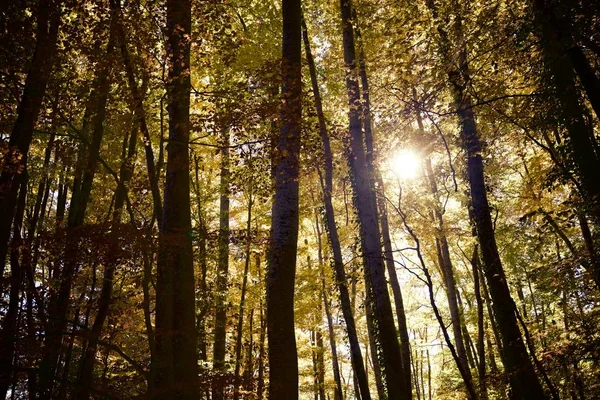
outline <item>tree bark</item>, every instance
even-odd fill
[[[384,372],[387,394],[390,400],[411,399],[411,394],[406,387],[406,380],[402,370],[402,359],[396,332],[382,259],[382,255],[375,196],[373,189],[373,178],[370,173],[363,145],[364,138],[362,132],[360,114],[360,92],[358,83],[355,77],[357,70],[354,39],[354,32],[351,21],[352,17],[352,6],[350,0],[341,0],[341,13],[343,30],[344,58],[346,69],[346,83],[348,95],[350,137],[347,146],[350,170],[359,222],[363,255],[367,260],[369,279],[373,291],[375,316],[378,323],[378,340],[381,346],[382,356],[382,365]]]
[[[280,126],[280,132],[277,149],[275,153],[275,193],[273,202],[270,257],[267,287],[267,329],[269,348],[269,363],[270,369],[269,400],[291,400],[298,399],[298,364],[294,325],[294,291],[299,215],[299,162],[302,106],[301,108],[301,0],[282,0],[283,24],[282,47],[282,78]]]
[[[590,134],[584,117],[585,109],[581,101],[576,85],[574,66],[569,59],[568,35],[556,26],[560,25],[548,0],[533,0],[534,18],[537,27],[542,57],[546,71],[546,81],[550,83],[554,90],[554,96],[556,104],[552,108],[559,122],[566,129],[568,150],[572,153],[571,161],[576,173],[579,178],[588,213],[593,216],[596,226],[600,226],[600,182],[597,178],[597,172],[600,168],[600,159],[595,150],[596,146]],[[594,271],[595,282],[600,282],[600,267]],[[586,74],[582,74],[584,84]],[[571,52],[570,57],[578,54]]]
[[[161,227],[159,237],[159,250],[157,268],[155,342],[156,347],[155,392],[151,396],[156,399],[171,398],[190,400],[198,399],[195,318],[195,297],[192,242],[191,237],[190,182],[189,176],[190,166],[188,145],[190,130],[190,60],[191,0],[167,0],[166,27],[168,62],[169,70],[167,84],[169,123],[169,141],[167,147],[168,154]]]
[[[26,170],[17,175],[15,180],[18,182],[20,187],[14,219],[14,230],[11,248],[10,265],[11,266],[9,300],[8,309],[2,321],[2,328],[0,331],[0,398],[4,399],[13,380],[13,361],[18,332],[19,295],[21,288],[23,279],[23,273],[19,259],[22,239],[21,233],[26,199],[28,175]]]
[[[470,97],[466,90],[470,79],[466,46],[462,36],[460,15],[455,22],[455,28],[459,35],[461,46],[454,50],[458,51],[458,63],[452,63],[452,44],[443,24],[438,23],[438,30],[442,54],[449,68],[448,76],[458,113],[461,141],[467,157],[467,168],[473,216],[484,263],[484,271],[493,303],[494,312],[501,335],[505,366],[508,373],[513,399],[542,399],[546,398],[526,350],[516,317],[516,306],[511,296],[497,246],[487,195],[480,138]],[[428,6],[433,14],[434,19],[438,20],[437,9],[433,0],[428,0]]]
[[[479,384],[479,393],[482,400],[487,400],[488,396],[487,393],[486,370],[485,341],[484,312],[483,299],[482,299],[479,281],[479,271],[480,265],[479,263],[478,248],[476,244],[473,251],[473,255],[471,261],[474,284],[474,294],[476,299],[477,309],[477,324],[478,330],[477,341],[477,345],[478,363],[477,361]]]
[[[119,183],[116,192],[115,197],[111,231],[111,253],[105,268],[100,296],[98,303],[98,310],[92,328],[88,334],[88,341],[82,359],[74,398],[82,400],[89,399],[93,381],[93,372],[99,340],[112,302],[113,282],[115,271],[119,263],[118,255],[121,245],[120,229],[122,213],[127,193],[127,186],[133,175],[134,161],[136,153],[137,129],[134,128],[129,138],[124,138],[129,150],[121,163]]]
[[[240,373],[242,350],[243,324],[245,308],[245,301],[249,268],[251,255],[251,233],[252,209],[254,201],[253,194],[253,183],[250,182],[249,187],[246,232],[246,237],[245,262],[242,282],[240,304],[239,304],[236,342],[235,347],[235,358],[234,381],[234,400],[239,400]]]
[[[401,347],[402,371],[406,381],[405,383],[407,392],[412,394],[411,364],[410,359],[411,355],[408,331],[401,289],[398,281],[391,243],[385,193],[383,181],[380,171],[374,166],[374,153],[371,114],[370,89],[366,69],[366,62],[364,52],[363,43],[360,31],[357,26],[356,31],[357,40],[359,48],[359,56],[358,61],[361,86],[362,104],[362,119],[365,135],[366,159],[373,178],[377,177],[377,190],[376,195],[377,207],[380,214],[380,221],[385,263],[388,274],[396,311]]]
[[[325,177],[320,179],[325,209],[326,227],[328,237],[333,255],[333,264],[336,281],[336,285],[338,290],[349,341],[352,367],[358,383],[359,389],[358,397],[363,400],[371,400],[364,364],[356,329],[352,306],[348,290],[347,280],[337,228],[332,200],[333,180],[333,157],[323,111],[315,64],[310,47],[306,26],[304,26],[303,33],[305,50],[310,71],[312,88],[319,122],[319,127],[324,153],[324,167]]]
[[[79,242],[79,228],[83,226],[99,158],[99,153],[104,131],[103,125],[106,115],[106,111],[111,81],[109,76],[114,52],[116,15],[111,11],[109,34],[105,57],[100,61],[94,79],[93,88],[85,111],[83,132],[84,136],[91,129],[91,138],[84,137],[86,147],[82,146],[75,175],[67,222],[67,237],[64,258],[64,267],[59,277],[60,285],[57,293],[51,293],[48,309],[48,326],[43,351],[43,356],[40,366],[40,381],[39,385],[40,397],[45,398],[51,398],[55,379],[55,369],[58,359],[62,334],[65,330],[72,285],[79,266],[78,254]],[[91,125],[86,122],[91,119]],[[87,147],[87,154],[83,151]]]
[[[34,127],[40,112],[48,81],[50,77],[57,51],[62,0],[40,0],[38,8],[36,39],[36,45],[25,83],[24,90],[17,111],[17,117],[9,141],[9,154],[5,155],[5,160],[0,177],[0,207],[3,211],[0,215],[0,278],[3,275],[12,221],[16,211],[18,192],[21,181],[18,177],[25,170],[27,157],[32,140]]]
[[[215,316],[213,356],[212,400],[223,400],[225,383],[226,330],[227,320],[227,303],[229,260],[229,216],[230,172],[229,149],[229,129],[222,121],[218,123],[221,131],[220,146],[221,157],[220,180],[220,198],[217,275],[215,281]]]

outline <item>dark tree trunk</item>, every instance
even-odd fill
[[[245,302],[249,269],[251,256],[251,233],[252,209],[254,201],[253,194],[253,186],[251,181],[249,187],[246,232],[246,242],[244,271],[242,280],[241,295],[238,313],[238,318],[235,349],[234,387],[234,400],[239,400],[240,372],[242,353],[243,321],[244,323]]]
[[[267,285],[267,330],[268,334],[270,375],[269,384],[269,400],[291,400],[298,399],[298,364],[294,325],[294,291],[299,213],[299,164],[301,121],[301,9],[300,0],[282,0],[283,23],[282,56],[281,126],[277,149],[275,153],[275,193],[273,201],[270,258]]]
[[[169,137],[162,219],[159,237],[159,250],[157,268],[155,341],[156,350],[155,391],[151,395],[155,398],[198,399],[195,317],[195,297],[192,243],[191,235],[190,188],[189,172],[190,166],[188,145],[190,130],[190,58],[191,0],[167,0],[166,28],[169,75],[167,86],[169,121]]]
[[[111,253],[104,272],[103,280],[96,317],[91,330],[88,334],[88,342],[81,363],[75,394],[76,399],[85,400],[89,398],[93,382],[93,373],[99,339],[112,302],[113,282],[114,274],[119,262],[118,255],[121,246],[119,233],[123,208],[125,204],[127,193],[126,187],[132,177],[136,152],[137,130],[135,127],[128,141],[127,136],[124,141],[128,148],[127,154],[122,161],[119,182],[115,196],[111,235]]]
[[[264,371],[265,349],[266,323],[265,317],[263,313],[263,306],[262,295],[259,302],[259,325],[260,323],[259,332],[259,350],[257,366],[257,392],[256,390],[258,400],[263,400],[264,394]],[[258,279],[260,283],[262,274],[260,267],[258,270]]]
[[[305,50],[311,76],[311,82],[319,124],[320,133],[323,145],[325,178],[321,180],[325,210],[326,228],[333,255],[333,264],[337,287],[339,292],[342,311],[346,325],[350,349],[352,366],[359,388],[358,397],[363,400],[370,400],[370,396],[364,364],[355,324],[352,306],[349,295],[346,275],[334,212],[332,200],[333,180],[333,158],[322,106],[315,65],[310,48],[306,26],[305,25],[303,31]]]
[[[464,147],[467,152],[469,182],[471,191],[471,198],[479,242],[481,247],[484,264],[484,270],[493,302],[494,313],[501,335],[505,365],[506,370],[509,371],[509,378],[513,399],[543,399],[545,396],[525,347],[516,319],[516,307],[510,293],[498,251],[487,197],[481,152],[481,147],[470,102],[466,101],[461,94],[456,97],[462,102],[459,111],[459,116],[461,123],[461,135]]]
[[[368,340],[368,349],[371,353],[371,357],[373,373],[377,390],[378,398],[385,398],[386,396],[382,373],[379,356],[378,348],[376,340],[377,334],[377,327],[376,322],[373,317],[373,305],[372,292],[369,291],[365,293],[364,302],[367,326]],[[366,360],[367,366],[369,361],[369,357],[367,353]]]
[[[477,361],[479,384],[479,393],[482,400],[487,400],[486,367],[485,344],[484,310],[483,300],[481,295],[479,271],[480,267],[477,245],[475,246],[473,252],[472,260],[471,260],[474,283],[474,291],[477,307],[477,326],[478,328],[477,343],[478,363]]]
[[[196,323],[196,327],[198,339],[199,358],[202,362],[207,360],[206,319],[209,310],[210,304],[209,298],[210,294],[207,288],[207,244],[208,234],[203,215],[201,197],[199,172],[200,168],[199,163],[199,159],[196,155],[194,158],[195,170],[195,182],[196,208],[198,216],[198,261],[200,265],[199,295],[198,304],[198,314]]]
[[[586,202],[587,211],[593,216],[596,226],[600,226],[600,181],[597,177],[597,172],[600,168],[599,156],[595,151],[595,144],[589,133],[589,129],[585,120],[585,108],[581,102],[576,83],[576,77],[573,64],[569,61],[569,55],[577,61],[577,52],[573,53],[568,44],[568,35],[559,28],[560,24],[557,20],[552,7],[547,0],[533,0],[534,18],[537,27],[541,52],[545,68],[546,80],[554,90],[554,100],[555,104],[552,109],[559,122],[566,129],[568,150],[572,153],[570,158],[581,185],[582,195]],[[593,272],[596,283],[600,283],[600,268]],[[586,89],[586,74],[582,72],[581,79]],[[590,100],[595,99],[594,95]]]
[[[48,327],[45,340],[42,360],[40,364],[40,381],[39,385],[40,397],[45,398],[51,398],[55,380],[55,373],[62,336],[67,324],[67,317],[72,286],[75,275],[79,267],[78,253],[79,229],[84,223],[86,213],[99,158],[99,153],[104,131],[103,125],[106,115],[106,108],[110,87],[110,72],[115,42],[115,32],[116,16],[111,12],[110,29],[105,58],[100,61],[94,80],[94,84],[86,110],[84,118],[84,134],[91,129],[91,138],[84,137],[87,147],[87,156],[81,150],[79,163],[81,167],[76,170],[73,192],[68,215],[67,230],[67,244],[65,248],[64,267],[60,275],[60,285],[57,293],[51,293],[48,310]],[[91,117],[91,127],[85,122]]]
[[[342,400],[342,392],[343,394],[341,379],[335,335],[329,301],[327,296],[325,276],[322,253],[322,247],[321,230],[318,217],[317,216],[316,222],[318,245],[319,266],[320,270],[321,290],[322,297],[324,304],[324,308],[328,326],[329,340],[332,356],[332,363],[333,375],[335,383],[334,396],[334,400]]]
[[[453,335],[459,362],[460,362],[465,374],[465,379],[469,380],[468,385],[472,384],[472,376],[468,361],[464,338],[462,332],[462,324],[457,296],[458,296],[453,266],[450,256],[449,247],[444,229],[444,224],[437,186],[430,158],[426,158],[425,163],[426,171],[430,186],[430,190],[434,201],[433,212],[436,229],[436,241],[438,261],[445,285],[452,326]]]
[[[395,267],[391,243],[384,186],[380,171],[378,171],[374,164],[374,154],[371,115],[370,90],[366,69],[366,63],[362,39],[360,32],[357,26],[356,31],[357,40],[359,48],[359,57],[358,61],[361,86],[362,104],[362,120],[364,128],[367,166],[369,167],[372,179],[377,178],[377,190],[376,195],[377,207],[380,214],[380,222],[386,269],[388,273],[398,320],[398,327],[401,345],[402,371],[406,381],[406,391],[412,395],[412,387],[410,355],[410,346],[402,295]]]
[[[403,372],[407,380],[406,384],[409,390],[412,394],[411,362],[410,360],[411,354],[408,330],[403,298],[396,270],[391,241],[388,218],[384,185],[383,180],[380,173],[378,173],[378,206],[380,214],[380,219],[386,268],[389,278],[393,296],[401,345]]]
[[[213,356],[213,367],[212,400],[223,400],[225,383],[226,328],[227,322],[227,304],[229,257],[229,237],[230,173],[229,148],[229,129],[222,121],[219,123],[221,132],[220,145],[221,158],[220,177],[220,198],[217,275],[215,281],[215,318]]]
[[[448,75],[456,105],[461,130],[460,134],[463,147],[466,153],[473,217],[484,262],[484,271],[493,303],[494,312],[502,340],[505,367],[508,372],[513,399],[542,399],[546,398],[526,350],[516,317],[516,307],[509,290],[496,242],[487,194],[483,166],[482,150],[471,101],[466,89],[470,78],[465,41],[460,37],[460,46],[454,50],[449,37],[442,23],[438,23],[438,30],[442,55],[450,68]],[[434,18],[438,20],[437,8],[432,0],[428,0],[428,5],[432,12]],[[462,35],[460,15],[455,22],[457,32]],[[450,63],[457,58],[450,54],[454,51],[458,51],[458,62]]]
[[[378,341],[381,347],[382,357],[382,368],[384,372],[387,394],[390,400],[412,398],[411,394],[406,387],[406,380],[402,370],[402,360],[399,342],[397,338],[382,258],[378,215],[376,207],[375,193],[373,191],[373,178],[370,173],[363,144],[364,138],[362,133],[360,113],[360,92],[358,83],[355,77],[357,70],[354,39],[354,32],[351,21],[352,17],[352,6],[350,0],[341,0],[341,11],[343,31],[344,57],[346,68],[346,83],[348,95],[350,136],[347,149],[353,186],[355,193],[355,204],[357,209],[359,222],[363,255],[366,259],[368,267],[369,279],[373,292],[375,316],[378,324]]]
[[[11,248],[10,265],[11,266],[9,300],[8,309],[2,321],[2,328],[0,331],[0,399],[5,399],[10,385],[13,381],[13,361],[16,341],[18,336],[19,293],[21,288],[23,275],[19,258],[22,239],[21,233],[26,200],[28,175],[26,170],[17,175],[15,181],[17,181],[20,187],[14,219],[14,230]]]
[[[127,45],[127,41],[123,27],[119,20],[117,27],[121,55],[125,69],[128,85],[132,95],[133,101],[134,114],[142,134],[142,138],[146,160],[147,173],[153,201],[153,219],[156,218],[160,227],[161,221],[160,217],[162,208],[162,204],[158,182],[159,178],[157,168],[155,164],[150,133],[147,124],[145,110],[143,104],[143,94],[138,87]]]
[[[9,141],[9,153],[4,156],[5,161],[0,176],[0,207],[3,211],[0,215],[0,277],[3,276],[11,226],[17,205],[18,192],[21,181],[18,177],[25,169],[27,157],[32,139],[34,127],[38,117],[56,55],[62,0],[40,0],[38,8],[36,39],[36,45],[27,76],[22,97],[17,110],[17,117]]]

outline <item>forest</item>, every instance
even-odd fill
[[[600,399],[600,6],[600,2],[586,0],[9,0],[0,4],[0,399],[361,400],[538,400]]]

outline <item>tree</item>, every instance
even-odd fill
[[[156,308],[156,382],[155,393],[150,393],[153,398],[169,398],[198,399],[194,286],[194,274],[192,253],[189,172],[190,166],[188,145],[190,129],[190,58],[191,4],[190,0],[168,0],[167,5],[167,35],[169,70],[168,98],[169,124],[169,139],[167,147],[168,154],[161,229],[159,237],[159,249],[157,269]]]
[[[296,344],[294,328],[294,287],[299,216],[298,204],[299,198],[299,164],[301,121],[301,9],[300,0],[283,0],[282,5],[283,14],[281,114],[280,118],[281,124],[274,160],[275,195],[273,200],[271,237],[267,285],[267,331],[268,335],[270,376],[269,385],[269,399],[276,400],[298,399],[298,368]]]

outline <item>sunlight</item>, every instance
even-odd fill
[[[410,149],[399,149],[387,160],[388,167],[395,175],[404,180],[411,180],[417,177],[421,169],[421,160],[417,153]]]

